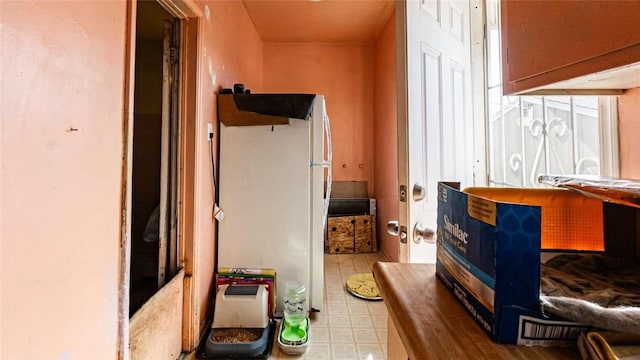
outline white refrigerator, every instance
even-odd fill
[[[224,212],[224,219],[219,223],[218,242],[218,267],[245,268],[272,268],[276,269],[277,291],[277,312],[282,313],[285,281],[294,280],[305,284],[310,309],[323,310],[323,275],[324,237],[323,223],[324,201],[324,119],[325,115],[324,96],[316,95],[310,119],[290,119],[289,125],[261,126],[226,126],[221,123],[220,138],[220,162],[219,205]]]

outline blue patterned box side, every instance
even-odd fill
[[[507,311],[501,315],[503,309],[526,308],[536,311],[539,297],[540,255],[540,227],[541,207],[494,202],[475,197],[441,183],[439,187],[438,200],[438,219],[437,238],[438,252],[436,267],[438,276],[486,332],[496,341],[502,343],[514,343],[517,336],[517,314]]]
[[[493,313],[479,302],[444,266],[442,262],[438,260],[436,264],[436,274],[458,300],[480,327],[490,337],[495,340],[497,336],[497,327],[496,320]]]
[[[467,216],[467,195],[443,184],[439,184],[439,196],[437,238],[438,247],[436,269],[438,276],[463,305],[471,315],[491,337],[495,337],[494,308],[495,266],[495,244],[496,232],[494,226]]]
[[[495,265],[494,261],[495,251],[495,227],[470,217],[465,210],[468,206],[467,195],[443,184],[439,184],[440,189],[438,211],[438,239],[442,241],[442,246],[446,249],[471,272],[493,290],[495,278]]]
[[[531,346],[565,346],[575,344],[576,340],[580,334],[595,330],[595,328],[571,321],[549,314],[544,314],[537,310],[533,310],[515,306],[504,306],[501,310],[501,317],[496,319],[497,327],[497,331],[496,342],[504,344],[513,344]]]
[[[497,210],[496,253],[495,259],[496,269],[495,305],[497,309],[504,305],[514,305],[530,309],[536,309],[539,302],[540,272],[541,224],[541,208],[537,206],[530,206],[498,203]]]

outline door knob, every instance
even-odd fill
[[[406,226],[399,226],[399,225],[398,221],[389,221],[387,225],[387,232],[392,235],[395,236],[399,236],[400,238],[400,242],[402,243],[406,243],[407,241],[407,230]]]
[[[426,189],[422,186],[418,184],[414,184],[412,194],[414,201],[419,201],[423,200],[426,196]]]
[[[414,237],[414,241],[417,245],[418,244],[422,241],[424,241],[430,243],[434,243],[434,231],[428,228],[423,227],[423,225],[419,222],[417,222],[414,227],[413,233]]]
[[[399,233],[399,225],[398,221],[389,221],[387,225],[387,232],[392,235],[396,237]]]

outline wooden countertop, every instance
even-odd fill
[[[374,276],[391,318],[411,360],[438,359],[580,359],[577,348],[554,348],[501,345],[494,343],[444,285],[435,275],[435,265],[380,262],[373,265]]]

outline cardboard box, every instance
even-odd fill
[[[545,345],[574,344],[579,334],[590,327],[539,312],[541,249],[570,250],[592,250],[601,251],[605,248],[603,205],[601,200],[584,196],[571,191],[558,189],[525,189],[469,188],[462,192],[449,184],[440,183],[438,190],[437,260],[436,271],[439,277],[491,338],[498,343],[528,345]]]

